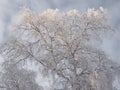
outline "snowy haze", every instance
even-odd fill
[[[114,38],[106,38],[103,43],[102,47],[111,58],[113,58],[113,60],[119,62],[120,64],[120,55],[119,57],[120,49],[120,30],[120,15],[119,17],[120,0],[0,0],[0,33],[0,43],[2,43],[6,41],[8,39],[10,31],[9,31],[11,23],[15,23],[18,18],[19,20],[19,13],[21,9],[23,6],[27,7],[36,12],[42,12],[49,8],[54,9],[58,8],[61,12],[70,10],[71,9],[76,9],[80,11],[80,12],[84,12],[89,8],[93,8],[98,9],[101,5],[104,9],[105,7],[108,11],[108,19],[111,24],[111,25],[114,29],[115,27],[116,33],[113,37]]]

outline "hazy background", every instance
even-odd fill
[[[93,8],[98,9],[101,5],[104,9],[105,7],[108,11],[108,19],[111,24],[111,25],[114,29],[115,27],[116,33],[112,38],[105,38],[103,43],[102,47],[111,58],[113,58],[113,60],[119,62],[120,64],[120,55],[119,57],[120,49],[120,9],[120,0],[0,0],[0,44],[4,43],[8,38],[9,37],[9,33],[12,33],[9,31],[11,23],[15,23],[16,20],[19,19],[19,13],[21,9],[23,6],[27,7],[36,12],[40,12],[40,13],[44,11],[49,8],[54,9],[58,8],[61,12],[70,10],[71,9],[76,9],[80,11],[80,12],[84,12],[87,11],[88,8]]]

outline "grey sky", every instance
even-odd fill
[[[101,6],[107,9],[108,11],[108,20],[110,21],[112,28],[113,26],[116,30],[116,33],[113,38],[105,39],[103,44],[102,46],[103,48],[106,52],[111,57],[116,61],[120,63],[120,55],[119,57],[120,49],[120,16],[119,17],[120,13],[119,11],[120,5],[120,0],[0,0],[0,33],[0,42],[6,42],[4,41],[8,38],[10,31],[9,33],[9,28],[11,24],[11,23],[15,22],[21,8],[21,7],[25,6],[31,9],[36,12],[41,12],[49,8],[53,9],[57,8],[60,9],[61,13],[63,11],[67,11],[71,9],[76,9],[80,11],[80,12],[84,12],[89,8],[93,8],[97,9]]]

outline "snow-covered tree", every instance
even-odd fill
[[[43,90],[42,87],[37,84],[35,78],[36,76],[34,72],[29,70],[27,70],[23,68],[18,67],[16,63],[16,65],[7,61],[6,60],[3,64],[4,69],[1,79],[2,84],[0,88],[2,88],[2,90],[4,89],[5,90]]]
[[[111,69],[116,66],[116,64],[112,62],[104,52],[96,46],[98,43],[101,44],[102,39],[101,37],[105,34],[107,34],[113,31],[108,22],[106,16],[106,12],[101,6],[99,10],[90,9],[86,12],[82,14],[80,13],[76,10],[71,10],[66,13],[61,13],[57,10],[48,10],[39,15],[27,9],[23,10],[23,12],[21,16],[21,20],[18,25],[16,25],[14,30],[13,31],[13,35],[14,39],[11,40],[5,44],[1,50],[1,53],[5,59],[6,60],[11,63],[11,59],[12,60],[13,66],[22,63],[26,61],[33,61],[41,65],[42,65],[43,69],[41,73],[43,76],[47,76],[51,75],[53,81],[50,87],[51,89],[52,90],[111,90],[113,89],[112,84],[113,79],[114,79],[113,75],[113,71],[115,70]]]

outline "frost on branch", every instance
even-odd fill
[[[106,13],[105,13],[103,8],[102,7],[98,10],[90,9],[89,8],[87,12],[83,13],[83,14],[76,10],[71,10],[65,13],[58,12],[60,11],[58,10],[48,10],[44,12],[41,14],[37,14],[27,9],[24,10],[22,15],[21,18],[21,22],[17,25],[15,30],[13,30],[14,34],[13,35],[14,39],[5,44],[5,46],[1,49],[1,53],[5,59],[5,61],[13,62],[12,63],[12,65],[21,65],[20,63],[25,62],[23,61],[35,62],[43,68],[39,72],[45,76],[47,77],[51,75],[52,83],[50,83],[50,89],[53,90],[59,90],[57,89],[64,90],[113,90],[112,83],[114,79],[114,75],[113,72],[115,73],[114,69],[110,67],[114,67],[118,68],[116,64],[110,60],[103,50],[98,49],[94,44],[91,44],[91,41],[98,42],[102,40],[101,36],[104,34],[108,34],[108,33],[112,32],[112,30],[106,18]]]

